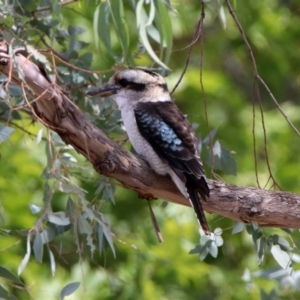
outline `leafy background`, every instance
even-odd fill
[[[222,241],[218,241],[220,247],[210,245],[200,238],[192,209],[158,201],[152,205],[164,238],[164,243],[158,244],[150,219],[147,202],[138,199],[135,193],[124,189],[95,173],[86,161],[39,124],[26,109],[11,111],[10,107],[22,101],[21,91],[12,86],[8,94],[2,88],[0,103],[1,128],[0,167],[1,232],[0,243],[0,286],[11,293],[6,299],[56,299],[65,297],[70,299],[208,299],[297,299],[299,295],[298,275],[299,263],[299,231],[265,228],[261,230],[254,224],[243,226],[217,215],[207,215],[211,228],[216,229]],[[2,37],[16,45],[30,45],[37,49],[53,49],[63,59],[56,59],[57,81],[94,122],[113,138],[123,140],[124,132],[120,127],[120,116],[111,100],[87,99],[83,93],[90,87],[105,82],[114,71],[125,66],[145,66],[159,71],[165,75],[170,89],[174,87],[185,65],[188,52],[201,11],[200,1],[100,1],[79,1],[60,6],[57,1],[23,1],[12,3],[0,1]],[[253,67],[241,36],[223,2],[206,0],[203,43],[194,45],[187,72],[173,96],[178,105],[195,125],[198,134],[204,139],[210,130],[215,130],[214,142],[218,141],[227,157],[217,172],[226,182],[239,185],[257,185],[254,164],[252,127],[253,117],[253,98],[255,103],[257,155],[259,182],[262,187],[271,185],[265,156],[259,104],[253,97]],[[276,1],[266,0],[232,4],[252,47],[260,75],[267,83],[285,112],[296,126],[300,125],[299,103],[300,69],[299,60],[300,6],[297,1]],[[299,193],[299,156],[300,140],[280,114],[266,91],[261,88],[261,96],[267,135],[267,147],[272,173],[283,190]],[[27,48],[37,60],[43,62],[48,72],[53,73],[54,66],[50,55],[44,52],[42,56]],[[294,282],[280,266],[287,258],[293,252]],[[202,154],[208,176],[212,177],[209,153],[204,142]],[[205,98],[201,90],[200,72],[202,72]],[[100,71],[96,73],[84,72],[80,69]],[[74,294],[76,282],[80,282],[79,289]],[[199,261],[199,251],[202,258],[207,254],[204,261]],[[73,286],[62,288],[73,281]],[[123,147],[131,148],[128,142]],[[213,258],[208,252],[218,256]],[[207,113],[209,128],[206,124]],[[49,238],[51,232],[54,240]]]

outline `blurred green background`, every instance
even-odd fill
[[[161,199],[152,205],[164,238],[164,243],[158,244],[151,221],[147,201],[140,200],[134,192],[116,186],[114,197],[116,204],[104,199],[99,208],[108,219],[114,235],[116,259],[108,246],[106,252],[78,255],[76,243],[70,232],[58,237],[51,245],[56,261],[55,277],[51,273],[49,258],[45,250],[42,264],[36,263],[33,256],[21,276],[27,287],[27,291],[21,290],[0,279],[3,286],[20,299],[58,299],[62,287],[70,282],[81,281],[80,289],[65,299],[217,299],[221,300],[260,299],[298,299],[300,293],[284,281],[246,275],[279,266],[267,250],[262,266],[258,266],[257,255],[251,236],[246,230],[232,236],[233,221],[217,215],[206,215],[211,228],[222,227],[224,241],[217,258],[208,257],[203,261],[188,252],[199,242],[198,227],[192,209],[173,204],[166,205]],[[218,128],[216,139],[233,154],[237,165],[237,177],[221,172],[217,172],[226,183],[257,186],[253,150],[253,100],[255,104],[257,159],[258,175],[260,186],[271,187],[264,149],[264,139],[259,102],[253,95],[253,66],[240,33],[226,7],[217,5],[218,1],[207,1],[205,12],[203,44],[196,43],[192,52],[188,69],[173,98],[192,123],[198,123],[197,133],[204,139],[210,130]],[[45,150],[47,146],[45,140],[38,142],[36,136],[43,127],[43,138],[50,134],[43,126],[35,122],[24,113],[20,113],[19,117],[13,121],[16,130],[0,147],[0,201],[2,217],[0,243],[0,264],[15,274],[26,252],[26,238],[15,237],[5,230],[21,230],[35,227],[37,216],[30,213],[29,202],[42,206],[45,180],[41,175],[46,166],[51,167]],[[300,3],[296,1],[266,1],[233,1],[232,5],[252,48],[260,76],[264,79],[286,114],[296,127],[300,126],[299,100],[300,90],[300,60],[299,56],[300,40]],[[79,54],[92,53],[91,70],[105,71],[101,80],[106,81],[117,67],[128,64],[113,25],[110,30],[111,45],[114,56],[96,39],[95,13],[101,2],[79,1],[58,8],[57,2],[51,1],[52,9],[45,13],[44,17],[32,17],[31,11],[48,3],[19,1],[23,15],[16,9],[16,20],[3,8],[7,16],[2,21],[3,38],[15,35],[38,48],[45,48],[41,35],[56,52],[67,52],[72,42],[80,41],[85,43],[75,51]],[[266,131],[268,155],[272,172],[279,186],[286,191],[300,193],[299,158],[300,140],[280,113],[264,88],[260,87],[262,107]],[[173,10],[168,13],[171,21],[173,42],[170,61],[166,62],[172,71],[166,79],[171,90],[176,83],[184,67],[196,25],[200,17],[200,1],[172,1]],[[140,47],[136,24],[136,16],[130,6],[130,1],[124,1],[124,11],[130,35],[129,50],[136,65],[152,67],[152,60]],[[111,126],[107,122],[119,117],[110,101],[100,103],[100,109],[107,119],[96,118],[93,110],[98,103],[91,105],[81,95],[71,90],[74,100],[100,126]],[[86,169],[81,175],[70,177],[73,181],[87,191],[86,198],[92,201],[101,177],[92,170]],[[299,231],[287,233],[279,229],[263,229],[264,235],[279,234],[285,237],[297,255],[300,244]],[[53,211],[66,210],[68,196],[56,187],[52,200]],[[86,30],[68,42],[58,43],[58,29],[62,37],[70,26],[78,26]],[[78,58],[69,53],[68,62],[83,67]],[[125,135],[118,127],[111,132],[113,138],[121,138]],[[212,176],[205,152],[203,158],[208,178]],[[80,163],[89,168],[84,158],[69,150]],[[51,24],[44,28],[46,18],[57,21],[51,29]],[[27,30],[13,30],[16,21]],[[200,72],[202,73],[205,98],[201,90]],[[154,51],[159,52],[159,45],[151,40]],[[34,135],[30,135],[19,128],[24,128]],[[209,129],[206,125],[205,114],[208,118]],[[82,74],[78,71],[75,83]],[[94,84],[97,79],[87,79]],[[130,144],[126,143],[125,147],[130,150]],[[295,271],[300,266],[295,262]],[[58,61],[59,68],[65,68]]]

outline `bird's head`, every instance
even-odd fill
[[[131,70],[126,70],[120,71],[116,73],[112,76],[108,82],[108,84],[96,90],[86,93],[89,95],[93,95],[103,97],[110,97],[115,100],[120,108],[129,102],[133,105],[138,102],[167,101],[171,99],[169,94],[167,85],[163,77],[160,75],[151,71],[138,69],[133,69]]]

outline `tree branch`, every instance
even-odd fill
[[[48,80],[40,69],[29,59],[17,52],[14,57],[14,61],[8,50],[7,42],[1,42],[0,47],[0,72],[6,75],[11,82],[20,86],[26,90],[26,94],[35,98],[28,104],[39,121],[51,129],[57,132],[66,143],[71,145],[92,163],[96,171],[121,182],[124,187],[137,191],[141,197],[150,199],[155,198],[162,198],[168,201],[183,205],[190,206],[188,200],[184,198],[175,186],[170,178],[159,176],[153,172],[145,161],[120,147],[117,143],[111,140],[98,128],[91,123],[60,87]],[[208,180],[211,191],[211,195],[207,202],[203,203],[203,207],[207,212],[216,213],[234,220],[245,222],[257,222],[264,226],[268,226],[292,228],[300,228],[300,196],[289,192],[269,191],[251,187],[241,187]]]

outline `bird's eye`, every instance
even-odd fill
[[[126,87],[130,85],[131,83],[125,79],[121,79],[120,78],[119,83],[122,87]]]

